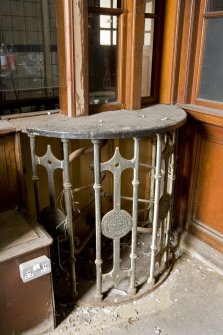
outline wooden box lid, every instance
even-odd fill
[[[26,216],[24,212],[15,210],[7,210],[9,211],[0,212],[0,262],[2,262],[26,253],[50,245],[52,242],[52,238],[47,234],[43,228],[36,224],[33,224],[32,220]]]

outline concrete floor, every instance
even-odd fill
[[[122,335],[126,334],[143,335],[223,335],[223,277],[208,266],[187,254],[183,254],[176,262],[172,271],[166,281],[157,289],[145,297],[141,299],[128,304],[114,307],[99,308],[89,307],[76,307],[68,316],[50,335],[66,334],[91,335]]]

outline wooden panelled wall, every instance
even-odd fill
[[[222,186],[223,180],[223,118],[204,114],[200,111],[193,111],[185,107],[189,117],[187,125],[180,131],[178,176],[176,204],[176,215],[175,220],[181,227],[212,247],[223,252],[223,190]]]
[[[176,2],[177,8],[176,24],[174,36],[178,46],[175,49],[175,57],[173,61],[173,69],[171,77],[172,103],[178,103],[188,114],[188,123],[181,129],[179,139],[179,149],[178,172],[176,199],[175,223],[180,225],[183,229],[187,231],[187,241],[190,245],[190,240],[198,238],[197,243],[201,241],[219,251],[223,253],[223,138],[223,114],[220,108],[210,108],[210,104],[205,102],[197,103],[195,98],[195,84],[197,80],[199,66],[198,62],[202,48],[200,44],[201,38],[201,12],[204,11],[205,0],[200,1],[188,0]]]

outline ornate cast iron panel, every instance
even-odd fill
[[[108,279],[113,281],[115,288],[124,277],[130,277],[129,291],[131,295],[136,293],[135,285],[136,253],[137,212],[138,200],[138,191],[139,147],[139,139],[134,138],[134,158],[131,160],[124,159],[121,155],[117,146],[114,155],[109,161],[102,163],[100,161],[100,156],[99,147],[100,141],[92,141],[94,145],[94,160],[95,182],[94,188],[95,190],[95,197],[100,203],[100,195],[101,185],[99,181],[100,179],[100,173],[103,171],[110,171],[113,175],[114,180],[113,193],[113,209],[109,212],[107,212],[101,220],[100,206],[96,206],[96,244],[97,254],[96,261],[97,281],[96,300],[100,300],[102,297],[102,280]],[[133,197],[132,216],[127,212],[121,208],[121,175],[124,170],[132,167],[134,175],[132,183],[133,187]],[[101,233],[107,237],[113,240],[113,268],[111,272],[102,275],[101,270],[102,261],[101,256]],[[131,229],[132,233],[132,241],[130,259],[131,257],[131,265],[130,269],[125,271],[120,269],[120,239],[129,233]]]
[[[64,159],[62,160],[57,159],[53,154],[50,145],[47,146],[47,150],[44,156],[40,157],[36,155],[35,135],[29,135],[30,139],[31,152],[33,175],[34,187],[36,202],[37,216],[41,219],[41,215],[47,214],[47,221],[55,219],[55,225],[60,226],[64,221],[67,228],[70,247],[71,279],[72,277],[72,294],[74,297],[77,295],[76,286],[75,256],[74,234],[72,212],[72,204],[70,176],[69,165],[69,140],[65,139],[62,139],[63,147],[63,151]],[[41,211],[40,201],[39,184],[39,178],[37,172],[37,164],[44,166],[47,171],[48,177],[48,185],[50,201],[50,205],[48,208]],[[56,169],[61,169],[63,172],[63,182],[65,206],[66,214],[62,213],[56,206],[55,195],[55,188],[54,173]]]
[[[124,110],[102,113],[83,118],[73,119],[56,115],[49,115],[41,117],[23,119],[24,126],[30,137],[33,169],[33,178],[35,189],[37,208],[37,212],[40,212],[39,189],[36,164],[41,164],[47,169],[49,182],[50,206],[55,207],[55,195],[53,179],[54,170],[58,168],[63,169],[63,183],[67,225],[69,235],[71,268],[73,283],[73,295],[76,295],[76,283],[74,249],[74,236],[72,214],[71,186],[69,168],[69,139],[89,139],[93,142],[94,166],[95,219],[96,247],[95,261],[96,267],[96,277],[95,300],[100,302],[103,297],[102,283],[111,281],[114,287],[118,287],[123,278],[128,278],[128,297],[136,295],[138,288],[136,281],[137,277],[136,266],[138,260],[137,249],[137,236],[138,216],[143,210],[148,212],[147,222],[149,226],[145,232],[152,235],[148,246],[148,261],[142,265],[147,268],[145,283],[149,289],[153,288],[160,275],[169,265],[170,259],[170,241],[175,171],[176,149],[176,129],[183,125],[186,120],[186,115],[180,108],[173,106],[157,105],[142,110],[129,112]],[[150,138],[152,145],[152,159],[151,166],[146,166],[151,169],[150,195],[148,199],[138,199],[139,181],[139,169],[140,165],[139,158],[140,137]],[[131,160],[124,159],[121,155],[118,146],[115,150],[113,157],[107,162],[101,162],[101,144],[104,139],[115,139],[118,138],[134,138],[134,154]],[[62,138],[64,159],[60,162],[53,154],[49,145],[44,157],[38,157],[35,152],[35,135]],[[112,209],[102,216],[102,207],[101,203],[102,193],[102,175],[103,171],[110,171],[113,176],[113,204]],[[128,213],[121,205],[121,175],[125,169],[133,169],[132,185],[133,189],[133,196],[124,198],[132,201],[132,210]],[[102,235],[113,241],[112,270],[106,273],[102,273]],[[120,265],[120,240],[131,232],[130,266],[124,270]],[[139,211],[138,206],[139,201],[149,205],[144,209]]]

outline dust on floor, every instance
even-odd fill
[[[169,276],[163,284],[157,289],[139,300],[119,306],[99,308],[100,307],[75,307],[59,326],[53,331],[48,335],[70,334],[85,335],[122,335],[126,334],[143,335],[223,335],[223,277],[211,268],[192,257],[187,254],[183,254],[176,262]]]

